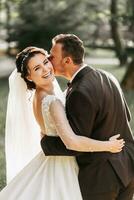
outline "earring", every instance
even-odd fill
[[[33,82],[32,80],[28,79],[28,81]]]

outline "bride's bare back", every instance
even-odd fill
[[[35,118],[40,127],[41,131],[41,135],[43,132],[43,136],[45,133],[45,127],[44,120],[42,114],[42,100],[44,96],[44,93],[38,93],[40,94],[36,93],[33,100],[33,110]]]

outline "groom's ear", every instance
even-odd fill
[[[72,61],[71,57],[65,57],[64,59],[64,63],[67,64],[71,64],[72,62]]]

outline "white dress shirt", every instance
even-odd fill
[[[73,75],[69,82],[71,83],[75,77],[81,70],[87,66],[87,64],[83,64]]]
[[[75,77],[81,70],[87,66],[87,64],[83,64],[73,75],[69,82],[71,83]],[[64,92],[63,92],[66,97],[67,93],[68,87],[67,90],[66,88]]]

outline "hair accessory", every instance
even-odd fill
[[[21,72],[22,72],[24,67],[24,63],[26,59],[29,55],[30,53],[35,52],[39,52],[43,54],[47,57],[48,57],[48,52],[42,48],[34,47],[35,46],[31,47],[28,47],[19,53],[17,54],[16,59],[23,53],[25,53],[25,54],[22,60],[21,65]]]
[[[26,59],[27,58],[28,58],[30,52],[29,52],[23,57],[21,65],[21,73],[23,70],[24,66],[24,62]]]

